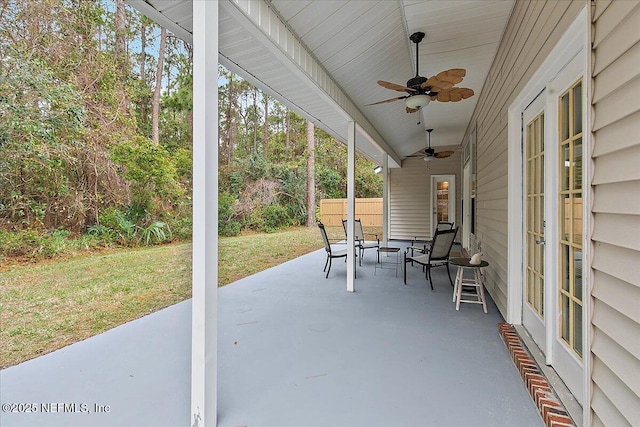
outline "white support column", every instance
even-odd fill
[[[218,73],[217,61],[218,55],[218,1],[193,0],[193,202],[192,315],[191,378],[191,419],[188,425],[200,427],[214,427],[217,423],[217,332],[218,232],[217,228],[218,220],[218,91],[217,87]]]
[[[382,158],[382,162],[383,192],[382,196],[383,198],[383,246],[388,247],[389,225],[389,186],[388,159],[388,155],[385,151]]]
[[[348,123],[348,136],[347,155],[348,159],[347,176],[347,266],[347,292],[355,292],[355,253],[354,226],[355,204],[355,150],[356,124],[353,120]]]

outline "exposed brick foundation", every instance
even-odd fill
[[[537,364],[520,339],[513,326],[507,323],[498,323],[499,331],[512,358],[516,367],[520,373],[525,385],[541,415],[544,422],[547,427],[576,427],[566,410],[553,391],[544,375],[539,368]]]

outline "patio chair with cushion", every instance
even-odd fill
[[[364,233],[361,221],[360,219],[354,219],[354,227],[355,231],[354,234],[355,244],[358,249],[359,262],[361,266],[365,248],[366,249],[371,249],[373,248],[378,249],[380,245],[379,242],[379,238],[377,234],[369,233]],[[342,220],[343,228],[345,232],[345,237],[347,234],[347,220]],[[375,241],[371,240],[366,240],[365,235],[375,236]]]
[[[406,286],[406,264],[410,262],[414,262],[426,267],[426,277],[430,284],[432,290],[434,290],[431,275],[431,268],[435,267],[446,266],[450,282],[452,287],[454,286],[449,267],[449,260],[451,249],[453,245],[458,229],[457,227],[450,230],[437,230],[434,236],[431,244],[426,253],[421,253],[417,255],[410,255],[409,250],[405,251],[403,256],[405,265],[404,274],[404,282]]]
[[[416,251],[425,254],[428,250],[431,244],[432,240],[431,238],[424,238],[419,236],[415,236],[408,248],[411,250],[411,256],[413,256]],[[438,222],[435,228],[434,233],[438,231],[447,230],[453,229],[454,223],[452,222]],[[422,243],[422,245],[419,244]]]
[[[318,224],[325,246],[325,248],[327,255],[327,259],[323,271],[326,271],[326,277],[327,279],[331,268],[331,263],[332,259],[337,258],[345,258],[346,262],[347,252],[346,246],[342,249],[335,249],[328,238],[326,230],[324,225],[320,221]]]

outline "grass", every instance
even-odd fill
[[[77,257],[18,267],[1,273],[0,286],[0,343],[0,367],[4,368],[55,350],[84,339],[188,298],[191,292],[191,244],[179,244],[132,250],[125,250],[92,256]]]
[[[135,249],[108,250],[96,253],[87,253],[34,263],[5,263],[0,270],[0,368],[11,366],[82,340],[191,297],[191,243],[183,243]],[[255,234],[219,239],[219,286],[223,286],[244,277],[323,247],[318,227],[298,227],[270,234]],[[331,239],[344,239],[342,227],[326,227]]]

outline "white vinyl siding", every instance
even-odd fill
[[[593,17],[593,90],[592,107],[595,115],[592,127],[594,144],[592,153],[594,171],[591,183],[594,192],[592,245],[593,249],[592,324],[592,402],[591,406],[593,425],[640,426],[640,278],[638,264],[640,260],[640,30],[640,1],[596,1]]]
[[[508,150],[521,147],[508,147],[508,108],[542,63],[584,6],[585,2],[527,1],[517,1],[515,5],[504,35],[475,109],[468,131],[475,125],[477,130],[477,188],[476,211],[477,218],[476,237],[482,244],[483,256],[491,265],[485,269],[487,277],[487,288],[503,316],[507,318],[508,238],[507,214],[508,204]]]
[[[389,182],[390,188],[390,198],[389,233],[390,239],[411,239],[417,236],[430,237],[433,227],[431,223],[431,200],[430,195],[431,175],[455,175],[456,195],[456,226],[460,226],[461,210],[461,199],[462,181],[460,172],[461,154],[457,147],[437,147],[435,151],[455,150],[454,154],[447,158],[434,160],[428,163],[419,158],[407,158],[402,163],[402,168],[391,169]],[[460,234],[457,239],[461,238]]]

